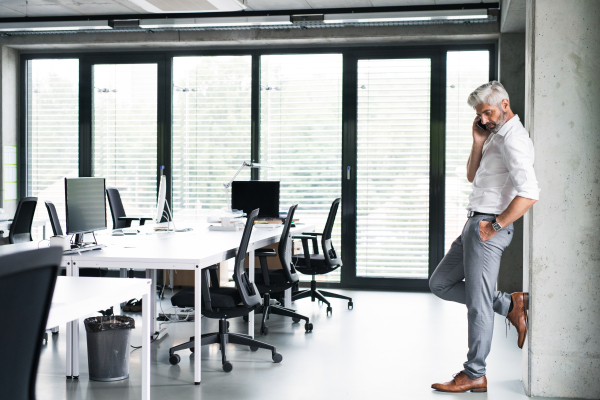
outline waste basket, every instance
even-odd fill
[[[89,378],[96,381],[114,381],[128,378],[129,374],[130,352],[130,343],[131,329],[135,329],[135,324],[134,319],[126,316],[115,315],[111,316],[90,317],[84,320],[87,339]]]

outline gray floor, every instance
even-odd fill
[[[311,318],[314,324],[314,333],[305,334],[303,324],[292,324],[290,319],[274,316],[269,319],[269,336],[256,335],[258,339],[273,344],[283,356],[283,363],[272,364],[270,352],[262,349],[253,354],[247,347],[228,345],[228,357],[234,367],[231,373],[222,372],[218,345],[202,347],[202,384],[196,387],[193,382],[193,354],[183,350],[181,364],[172,367],[168,361],[168,348],[186,340],[193,334],[193,324],[188,322],[169,325],[167,337],[152,346],[151,395],[153,399],[314,399],[446,399],[459,398],[501,400],[526,399],[521,382],[521,353],[516,344],[516,333],[513,327],[505,338],[504,318],[497,317],[492,351],[488,359],[488,393],[445,394],[432,391],[429,386],[434,382],[450,380],[453,373],[460,371],[467,352],[466,310],[464,306],[439,300],[431,294],[364,291],[338,291],[354,297],[355,310],[348,310],[344,301],[332,300],[333,316],[326,317],[325,307],[306,299],[297,301],[294,307]],[[130,378],[123,381],[107,383],[89,381],[88,375],[85,331],[81,331],[81,375],[79,380],[67,381],[64,376],[65,350],[65,326],[54,336],[42,351],[37,383],[37,399],[95,399],[139,399],[141,395],[140,382],[140,352],[132,352]],[[231,331],[246,332],[246,324],[240,318],[231,320]],[[203,332],[211,332],[217,330],[217,321],[203,318]],[[141,344],[139,329],[133,331],[132,344]],[[170,307],[170,302],[164,299],[162,308]],[[132,315],[141,323],[140,314]]]

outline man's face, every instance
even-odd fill
[[[484,124],[489,131],[495,133],[502,127],[506,121],[506,113],[499,107],[487,104],[481,104],[475,107],[477,115],[481,118],[481,123]]]

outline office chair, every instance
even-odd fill
[[[270,305],[271,294],[275,294],[282,293],[300,281],[292,263],[292,242],[290,234],[290,229],[293,216],[298,205],[296,204],[289,209],[282,232],[278,247],[279,258],[283,269],[269,269],[266,257],[274,257],[278,254],[273,250],[269,249],[261,249],[255,250],[255,255],[259,257],[260,265],[260,269],[255,269],[255,282],[258,289],[263,298],[263,305],[256,308],[255,313],[262,314],[262,322],[260,330],[261,334],[268,335],[268,328],[265,323],[271,313],[272,314],[291,317],[295,323],[305,319],[305,332],[312,332],[313,324],[309,322],[309,318],[302,315],[298,314],[293,310],[276,305]]]
[[[326,297],[338,298],[348,300],[348,309],[353,309],[353,305],[352,298],[331,292],[317,290],[315,276],[329,273],[337,269],[343,265],[341,259],[336,252],[332,245],[331,235],[335,219],[341,198],[337,198],[332,204],[323,233],[307,232],[302,235],[291,237],[294,239],[301,239],[303,247],[303,254],[292,257],[296,260],[296,270],[303,274],[312,275],[311,288],[306,290],[295,293],[292,297],[293,301],[311,296],[312,303],[317,298],[327,305],[327,314],[332,315],[332,308]],[[319,254],[317,237],[322,235],[321,242],[323,254]],[[313,250],[313,254],[309,253],[308,239],[312,240]]]
[[[113,224],[113,229],[119,229],[132,227],[131,226],[132,221],[140,221],[139,224],[144,225],[146,221],[152,220],[154,218],[142,217],[126,217],[126,216],[119,192],[118,188],[107,188],[106,192],[110,208]]]
[[[51,201],[45,201],[45,205],[47,209],[53,233],[53,236],[63,236],[63,232],[60,223],[55,206]],[[108,272],[108,268],[79,268],[79,276],[86,277],[105,277]],[[60,275],[65,276],[67,271],[63,268],[61,268]]]
[[[276,363],[282,362],[282,356],[276,352],[276,347],[253,339],[248,335],[236,333],[229,333],[227,319],[246,316],[260,305],[261,299],[259,292],[255,284],[250,282],[244,267],[246,253],[255,220],[259,210],[255,209],[248,217],[240,245],[235,259],[234,270],[234,280],[237,288],[220,288],[217,279],[213,280],[211,288],[209,282],[210,271],[218,270],[217,264],[202,270],[201,289],[202,303],[201,314],[208,318],[219,319],[219,332],[205,334],[201,336],[200,346],[220,343],[222,358],[222,367],[225,372],[229,372],[234,368],[226,358],[227,343],[249,346],[252,351],[256,351],[260,348],[269,349],[272,353],[272,360]],[[172,305],[179,307],[194,307],[194,288],[188,288],[177,293],[171,299]],[[180,362],[180,356],[174,352],[187,349],[194,353],[196,344],[195,337],[191,337],[190,341],[171,348],[169,352],[169,361],[173,366]],[[216,277],[214,271],[212,277]]]
[[[31,229],[37,202],[37,197],[27,197],[21,199],[18,204],[13,220],[11,224],[8,237],[3,239],[0,243],[5,244],[12,244],[32,241]]]
[[[0,385],[4,398],[14,400],[35,400],[36,378],[43,338],[62,254],[62,249],[55,247],[51,247],[0,256],[0,304],[4,304],[2,315],[3,321],[12,321],[3,325],[0,335],[0,353],[3,361],[0,365]]]

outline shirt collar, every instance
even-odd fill
[[[515,114],[513,118],[506,122],[496,134],[497,134],[501,136],[505,136],[505,135],[508,131],[512,129],[513,125],[519,121],[520,121],[519,116]]]

